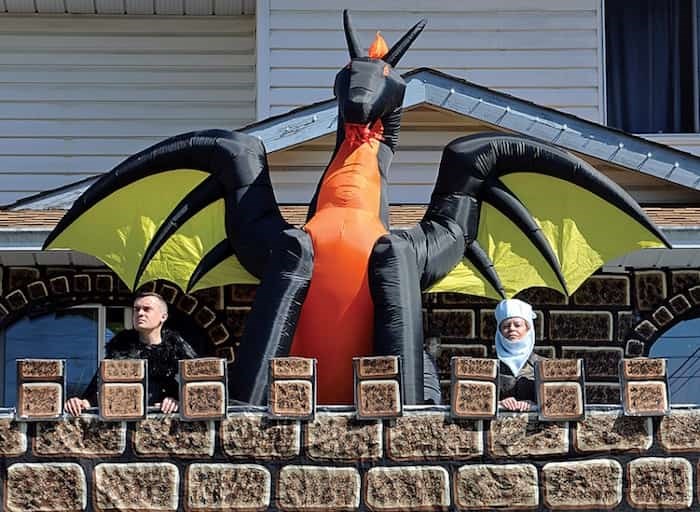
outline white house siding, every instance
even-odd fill
[[[342,9],[349,6],[365,47],[372,41],[376,30],[381,30],[390,46],[421,17],[427,18],[428,26],[401,62],[399,69],[406,70],[418,67],[431,67],[476,83],[595,121],[602,121],[602,38],[600,16],[600,0],[428,0],[361,0],[350,5],[346,0],[261,0],[258,4],[258,17],[268,13],[269,22],[258,26],[269,31],[268,48],[260,48],[261,62],[267,62],[267,76],[261,72],[259,97],[267,98],[268,112],[274,114],[332,96],[333,78],[338,69],[348,61],[341,16]]]
[[[208,128],[235,128],[251,122],[255,117],[255,16],[169,17],[147,16],[24,16],[2,15],[0,19],[0,206],[31,194],[61,186],[108,170],[127,156],[167,137],[189,130]]]

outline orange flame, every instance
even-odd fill
[[[368,54],[370,58],[379,59],[383,58],[387,54],[389,49],[385,40],[378,31],[374,40],[368,50]]]

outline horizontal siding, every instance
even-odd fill
[[[127,17],[30,17],[0,16],[0,205],[35,193],[61,186],[108,170],[128,156],[167,137],[191,130],[213,128],[236,128],[251,122],[255,116],[255,18],[251,16],[205,18]]]
[[[0,0],[0,13],[21,14],[35,13],[40,14],[101,14],[116,15],[120,14],[137,15],[185,15],[196,16],[217,15],[222,16],[245,15],[252,15],[255,11],[255,0]]]
[[[601,121],[601,36],[599,24],[600,0],[569,0],[558,2],[543,0],[472,0],[463,2],[418,0],[378,0],[371,2],[362,2],[353,8],[353,21],[365,46],[369,45],[377,29],[392,44],[421,17],[428,19],[428,25],[401,62],[398,69],[405,71],[419,67],[430,67],[515,96],[595,121]],[[339,0],[327,2],[270,0],[269,69],[269,113],[277,114],[297,106],[331,97],[334,76],[348,58],[342,27],[341,11],[347,4]]]

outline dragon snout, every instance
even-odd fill
[[[367,125],[376,119],[371,119],[372,109],[372,103],[368,101],[359,98],[357,99],[348,99],[343,104],[343,115],[345,122]]]

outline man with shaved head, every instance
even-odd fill
[[[133,330],[126,330],[117,334],[106,346],[106,359],[146,359],[148,363],[148,404],[158,406],[163,413],[172,413],[178,411],[178,384],[176,380],[179,360],[195,358],[197,355],[190,345],[178,334],[162,327],[168,316],[168,307],[164,299],[157,293],[140,293],[135,299],[133,305]],[[76,416],[97,402],[97,375],[94,376],[83,397],[71,397],[66,403],[66,412]]]

